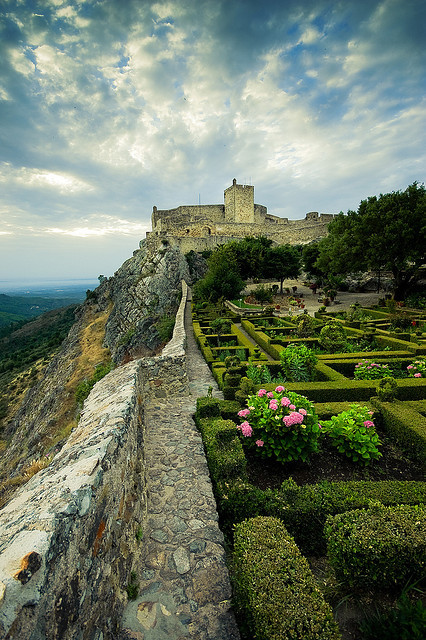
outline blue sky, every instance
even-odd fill
[[[342,2],[290,0],[191,0],[148,2],[141,0],[0,0],[0,281],[12,277],[94,277],[112,274],[132,253],[149,228],[152,206],[167,208],[189,203],[222,204],[224,191],[233,181],[255,184],[255,201],[268,207],[269,213],[294,219],[303,218],[308,211],[335,212],[356,208],[362,198],[404,188],[414,181],[424,182],[426,161],[425,52],[426,3],[422,0],[358,0]]]

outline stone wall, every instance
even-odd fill
[[[119,622],[127,600],[126,589],[139,549],[138,537],[146,517],[146,481],[144,461],[144,429],[143,406],[149,398],[188,393],[185,357],[185,335],[183,317],[187,291],[184,283],[182,300],[177,317],[173,338],[160,357],[136,360],[114,370],[96,384],[84,405],[79,423],[62,449],[54,458],[50,465],[33,476],[0,512],[0,639],[60,640],[98,640],[117,637]]]
[[[268,214],[266,207],[254,203],[254,187],[249,185],[238,185],[234,179],[233,184],[224,191],[224,205],[206,205],[182,206],[169,210],[159,210],[154,206],[152,217],[152,231],[146,234],[148,240],[154,243],[160,239],[169,241],[170,245],[178,247],[184,254],[192,250],[197,252],[212,249],[221,244],[240,238],[263,235],[271,239],[274,244],[306,244],[319,239],[327,235],[327,226],[336,215],[309,212],[304,219],[292,220]]]

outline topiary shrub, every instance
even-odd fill
[[[385,588],[403,586],[409,581],[413,582],[424,577],[426,562],[426,509],[424,505],[402,505],[388,507],[378,504],[370,508],[346,512],[327,519],[324,532],[327,539],[328,557],[338,577],[345,580],[350,586],[364,588],[370,586]]]
[[[281,640],[285,638],[296,640],[338,640],[340,636],[330,608],[324,599],[311,572],[307,561],[301,554],[297,546],[281,521],[270,517],[258,517],[238,524],[235,529],[233,563],[237,607],[248,627],[248,636],[256,640]]]
[[[377,386],[377,395],[380,401],[386,402],[390,402],[394,401],[398,390],[398,386],[397,382],[394,377],[388,376],[384,376],[379,382]]]
[[[321,330],[319,336],[319,343],[326,352],[331,353],[335,353],[345,351],[347,339],[345,331],[342,324],[338,321],[334,319],[329,319]]]

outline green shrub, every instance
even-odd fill
[[[345,350],[347,339],[347,337],[342,323],[335,319],[329,319],[321,330],[319,336],[319,342],[322,348],[328,353],[337,353]]]
[[[274,457],[280,462],[285,462],[299,460],[305,461],[311,453],[318,450],[318,441],[320,430],[313,404],[303,396],[285,390],[283,386],[277,386],[274,391],[268,392],[264,389],[260,389],[256,395],[252,395],[247,398],[247,408],[242,410],[237,414],[245,420],[238,428],[245,446],[256,449],[260,457]]]
[[[197,416],[200,418],[215,417],[220,417],[220,400],[216,398],[208,397],[200,397],[202,398],[197,398],[196,409]]]
[[[368,618],[360,624],[360,630],[363,640],[424,640],[426,625],[426,608],[420,598],[415,600],[410,598],[405,592],[397,601],[396,607]]]
[[[312,337],[315,335],[317,324],[313,317],[307,314],[303,314],[303,315],[296,318],[296,335],[301,338]]]
[[[110,362],[100,364],[95,367],[95,370],[93,375],[90,379],[86,379],[80,382],[77,387],[75,393],[75,397],[78,404],[82,405],[90,393],[95,384],[99,381],[113,369],[114,365],[112,361],[108,361]]]
[[[379,400],[387,402],[393,401],[395,399],[398,388],[398,384],[394,377],[388,376],[384,376],[379,382],[377,388],[377,393]]]
[[[237,605],[248,624],[250,636],[256,640],[281,640],[286,637],[295,640],[338,640],[340,636],[330,608],[324,599],[309,568],[308,562],[300,553],[295,543],[281,522],[274,518],[264,518],[260,517],[240,523],[235,529],[235,545],[233,557],[234,569],[234,577]]]
[[[175,316],[171,316],[166,314],[159,318],[159,320],[155,323],[155,327],[157,331],[162,342],[168,342],[172,337],[175,324]]]
[[[244,478],[246,471],[246,459],[240,442],[236,434],[235,423],[230,420],[224,420],[220,418],[206,418],[197,420],[197,425],[201,432],[205,448],[207,460],[212,480],[216,483],[222,480],[243,476]]]
[[[293,382],[305,382],[313,380],[314,374],[314,369],[318,359],[313,350],[302,343],[298,344],[290,344],[280,352],[280,357],[283,373],[286,381]]]
[[[371,585],[385,588],[401,586],[411,581],[424,577],[426,558],[426,508],[422,505],[402,505],[387,507],[380,504],[370,508],[346,512],[327,519],[324,531],[327,541],[328,554],[330,562],[334,568],[338,577],[344,579],[350,586],[364,588]]]
[[[396,401],[391,403],[387,402],[382,402],[376,398],[372,397],[371,402],[374,407],[379,410],[382,417],[383,425],[384,429],[398,442],[401,447],[422,464],[426,466],[426,417],[420,413],[412,406],[406,402]]]
[[[336,416],[332,416],[331,420],[322,422],[322,434],[326,436],[330,439],[332,445],[337,448],[338,452],[345,455],[354,462],[364,465],[369,464],[372,460],[376,460],[382,456],[377,448],[382,444],[376,432],[374,423],[371,419],[372,412],[366,407],[362,407],[354,404],[350,406],[349,410],[343,411]]]
[[[426,483],[417,481],[374,481],[323,482],[318,484],[298,486],[291,478],[283,483],[280,489],[263,491],[243,479],[236,478],[232,482],[220,483],[217,488],[218,506],[223,522],[237,523],[245,518],[261,515],[273,516],[281,519],[305,555],[323,555],[326,549],[326,543],[323,533],[323,529],[328,516],[356,509],[367,508],[378,502],[390,506],[401,504],[415,505],[426,502]],[[229,524],[223,528],[228,534],[230,529]]]
[[[359,362],[355,366],[354,375],[354,379],[359,380],[367,379],[371,380],[376,379],[381,379],[386,376],[390,376],[391,370],[388,364],[379,364],[374,362],[366,359]]]

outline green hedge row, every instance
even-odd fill
[[[307,560],[303,557],[282,522],[274,518],[264,518],[260,517],[243,522],[236,527],[233,560],[235,589],[238,608],[242,611],[251,636],[255,640],[282,640],[286,638],[294,640],[337,640],[341,637],[329,606],[325,601],[310,570]]]
[[[275,360],[280,360],[280,351],[282,350],[282,346],[272,343],[270,338],[262,331],[256,331],[255,327],[252,322],[242,319],[241,324],[242,327],[250,337],[257,342],[262,349],[271,356]]]
[[[307,555],[322,555],[326,548],[326,540],[323,533],[324,526],[328,516],[356,509],[367,508],[373,503],[379,502],[388,506],[394,506],[400,504],[420,504],[426,502],[426,484],[419,481],[384,481],[372,482],[368,481],[328,482],[312,485],[298,486],[291,478],[283,483],[280,489],[270,489],[263,491],[254,486],[244,476],[231,482],[226,479],[218,481],[216,491],[219,510],[224,522],[233,523],[239,522],[246,518],[260,515],[280,518],[296,541],[302,552]],[[231,525],[224,526],[224,532],[231,535]]]
[[[384,588],[401,587],[408,583],[412,584],[425,576],[426,562],[426,507],[419,505],[412,506],[404,505],[390,507],[376,505],[371,508],[346,512],[328,519],[324,530],[327,540],[328,556],[338,578],[345,580],[350,586],[362,588],[372,586]]]
[[[426,466],[426,417],[421,413],[422,405],[415,407],[411,403],[398,401],[388,402],[382,402],[376,397],[372,397],[371,402],[374,408],[380,412],[384,427],[389,434],[406,450],[424,465]],[[423,399],[423,411],[425,407],[426,401]]]

